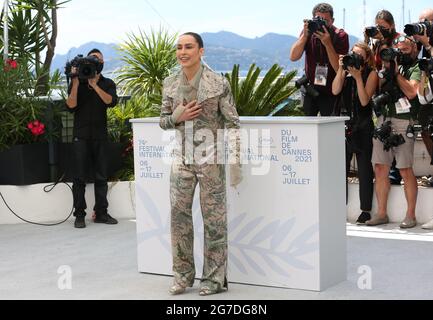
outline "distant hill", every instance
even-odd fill
[[[301,72],[304,66],[304,58],[296,62],[291,62],[289,58],[292,45],[296,42],[297,38],[289,35],[282,35],[273,33],[269,33],[261,37],[257,37],[253,39],[243,37],[231,32],[222,31],[217,33],[203,33],[202,35],[206,48],[205,59],[210,66],[217,70],[225,71],[226,70],[232,70],[233,64],[240,64],[242,70],[247,70],[252,63],[255,63],[263,69],[269,69],[273,64],[277,63],[289,70],[297,69]],[[359,40],[355,37],[349,36],[350,48]]]
[[[233,64],[240,64],[242,70],[248,70],[249,66],[254,63],[265,70],[270,68],[273,64],[277,63],[289,70],[302,68],[303,62],[301,61],[293,63],[289,60],[290,48],[297,39],[293,36],[270,33],[263,36],[252,39],[243,37],[231,32],[222,31],[217,33],[203,33],[202,36],[206,46],[205,57],[205,61],[216,70],[232,70]]]
[[[269,69],[273,64],[278,63],[287,70],[297,69],[301,72],[304,64],[303,59],[297,62],[291,62],[289,58],[290,49],[297,38],[289,35],[282,35],[273,33],[269,33],[261,37],[257,37],[253,39],[244,37],[227,31],[223,31],[215,33],[202,33],[205,44],[205,60],[214,70],[223,71],[231,71],[234,64],[240,64],[241,70],[245,72],[249,69],[250,65],[254,63],[264,70]],[[104,53],[105,63],[105,73],[111,72],[122,66],[122,62],[119,55],[116,44],[109,44],[94,42],[89,42],[77,48],[71,48],[66,55],[56,55],[53,61],[52,67],[52,71],[57,69],[63,70],[66,61],[72,59],[78,54],[86,55],[91,49],[96,48],[100,49]],[[357,42],[357,38],[350,36],[350,42],[351,46]]]

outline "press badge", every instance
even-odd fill
[[[397,103],[395,105],[397,114],[405,114],[410,112],[411,106],[411,105],[407,97],[406,97],[399,99]]]
[[[318,65],[316,67],[315,80],[314,84],[320,86],[326,86],[327,84],[328,70],[328,66],[324,66]]]

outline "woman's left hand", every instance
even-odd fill
[[[362,78],[361,72],[360,70],[353,67],[348,67],[348,70],[349,72],[355,80],[363,79]]]

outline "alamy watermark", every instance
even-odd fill
[[[269,173],[271,168],[271,162],[276,155],[272,155],[272,150],[275,146],[270,129],[218,129],[215,137],[214,131],[207,129],[201,129],[194,131],[192,122],[186,122],[184,133],[179,130],[175,130],[175,137],[172,131],[163,131],[162,142],[167,143],[166,150],[172,151],[172,156],[162,158],[165,164],[170,164],[173,156],[182,156],[186,165],[192,164],[201,165],[210,164],[233,165],[237,164],[246,165],[251,165],[252,175],[265,175]]]
[[[72,290],[72,269],[70,266],[64,265],[58,268],[57,272],[60,276],[58,279],[57,283],[59,290]]]
[[[357,285],[360,290],[372,290],[373,286],[373,275],[372,268],[369,266],[365,265],[358,267],[358,274],[361,275],[358,279]]]

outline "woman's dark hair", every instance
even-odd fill
[[[187,35],[191,36],[195,39],[198,44],[200,49],[203,48],[204,48],[204,43],[202,38],[199,34],[192,32],[188,32],[181,35]]]
[[[375,19],[376,21],[380,19],[385,21],[389,24],[391,25],[395,25],[395,21],[393,16],[390,11],[384,10],[382,10],[378,12]]]

